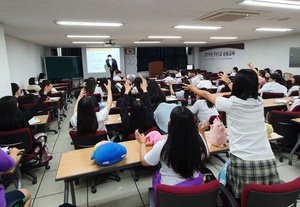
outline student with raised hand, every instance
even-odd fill
[[[44,93],[45,88],[51,86],[51,91],[47,92],[50,93],[58,93],[58,91],[54,88],[53,87],[50,80],[44,80],[43,82],[42,80],[41,89],[39,92],[40,95]]]
[[[24,206],[25,207],[30,207],[31,205],[31,201],[32,201],[30,193],[27,189],[23,189],[13,190],[9,192],[5,193],[4,188],[1,184],[0,187],[0,206],[3,207],[7,205],[7,204],[17,200],[23,200]],[[18,152],[19,154],[19,149],[15,148],[10,148],[9,150],[9,154],[7,154],[4,150],[0,149],[0,173],[8,171],[14,167],[17,160]]]
[[[161,162],[161,167],[157,173],[153,177],[153,187],[155,188],[157,184],[161,184],[183,186],[189,186],[203,184],[203,175],[201,172],[204,168],[204,161],[207,157],[209,153],[205,142],[204,131],[208,128],[208,124],[204,125],[200,124],[198,133],[197,127],[194,122],[193,114],[186,108],[181,106],[178,106],[172,110],[170,117],[170,122],[168,131],[168,135],[166,139],[162,139],[155,144],[151,150],[147,153],[146,146],[145,135],[136,130],[135,135],[137,140],[140,144],[140,159],[143,166],[154,166]]]
[[[74,107],[74,113],[71,118],[70,121],[72,126],[77,130],[78,134],[93,133],[94,133],[99,130],[107,130],[104,123],[107,118],[112,104],[112,99],[111,82],[109,79],[106,86],[104,83],[104,85],[107,91],[107,98],[106,107],[100,111],[99,112],[95,112],[95,107],[94,102],[92,99],[92,97],[86,96],[86,89],[82,88]]]
[[[143,132],[149,129],[154,126],[154,122],[153,111],[151,103],[149,94],[147,90],[148,85],[146,80],[142,79],[141,89],[143,90],[143,95],[140,100],[138,100],[134,101],[131,107],[130,114],[127,112],[129,112],[127,106],[129,106],[129,97],[128,95],[132,88],[132,85],[128,82],[126,81],[124,85],[125,89],[125,92],[121,100],[120,112],[122,123],[124,130],[124,136],[126,140],[127,135],[131,133],[134,133],[136,129],[137,129],[142,132]]]
[[[185,84],[185,87],[191,90],[216,105],[217,110],[226,112],[226,116],[229,138],[230,157],[231,161],[227,168],[227,182],[233,193],[236,198],[240,198],[244,185],[248,183],[263,184],[278,184],[280,181],[278,171],[277,173],[276,161],[269,142],[267,132],[265,125],[264,110],[264,101],[258,94],[258,80],[257,75],[252,69],[242,69],[237,73],[233,83],[228,77],[226,71],[221,77],[224,82],[226,82],[232,91],[230,98],[216,97],[206,91],[200,90],[193,86]]]

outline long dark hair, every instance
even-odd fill
[[[151,102],[153,104],[159,104],[161,102],[166,102],[166,97],[165,93],[161,90],[157,82],[155,81],[149,81],[148,84],[147,90],[150,96]]]
[[[15,96],[16,92],[20,89],[19,88],[18,84],[14,83],[11,83],[12,95],[13,96]]]
[[[87,94],[94,94],[95,89],[96,85],[96,81],[95,78],[91,77],[89,77],[86,82],[86,90]]]
[[[46,74],[44,73],[40,73],[38,77],[38,79],[39,83],[41,79],[45,79]]]
[[[142,78],[138,77],[136,77],[133,82],[133,84],[137,89],[140,94],[144,93],[143,92],[141,88]]]
[[[81,98],[78,104],[77,115],[77,130],[78,134],[93,133],[95,133],[96,132],[98,128],[98,124],[95,112],[95,109],[94,102],[91,97],[87,96],[83,96],[85,97]]]
[[[41,85],[41,90],[39,91],[40,97],[44,92],[45,87],[50,85],[51,83],[51,81],[49,80],[43,80],[42,84]],[[49,95],[51,92],[50,90]]]
[[[146,112],[145,105],[141,100],[137,101],[134,101],[131,108],[130,119],[130,121],[128,125],[128,132],[131,133],[135,131],[137,129],[140,131],[138,132],[143,132],[147,130],[146,125],[147,116]]]
[[[28,84],[31,85],[37,85],[35,83],[35,79],[37,78],[33,77],[30,77],[32,78],[29,78]]]
[[[300,86],[300,75],[294,75],[293,78],[295,79],[295,83],[292,85],[296,85]]]
[[[185,178],[193,178],[194,173],[195,171],[200,172],[201,168],[203,165],[203,161],[207,156],[206,147],[198,133],[197,128],[194,121],[194,116],[190,110],[186,108],[181,106],[176,106],[172,111],[170,115],[170,124],[168,132],[168,138],[162,150],[160,155],[161,159],[166,163],[166,165]]]
[[[205,100],[208,107],[209,108],[213,108],[214,106],[214,104],[210,101],[202,97],[200,97],[200,99],[204,99]],[[203,90],[209,92],[207,88],[202,88],[199,90]]]
[[[241,99],[245,100],[249,98],[252,98],[257,99],[258,97],[258,79],[257,75],[253,70],[249,69],[243,69],[241,70],[240,70],[236,73],[232,87],[232,91],[231,95],[233,95]]]
[[[5,96],[0,99],[0,131],[4,131],[18,129],[29,126],[28,125],[28,121],[27,123],[23,114],[19,109],[17,106],[17,100],[15,97],[11,96]]]

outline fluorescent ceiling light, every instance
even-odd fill
[[[183,37],[181,36],[149,36],[146,38],[153,39],[179,39]]]
[[[259,31],[266,31],[269,32],[267,31],[272,32],[284,32],[291,31],[294,29],[286,28],[258,28],[254,30]]]
[[[65,37],[70,38],[109,38],[112,36],[106,36],[108,35],[104,36],[106,35],[68,35]]]
[[[116,27],[123,26],[123,23],[108,23],[92,22],[80,22],[64,21],[55,21],[56,24],[66,26],[95,26],[112,27]]]
[[[74,41],[71,43],[76,44],[103,44],[106,42],[93,41],[89,42],[91,41]]]
[[[208,42],[193,41],[185,41],[184,44],[204,44]]]
[[[134,41],[135,44],[157,44],[161,43],[161,41]]]
[[[208,30],[217,30],[223,28],[219,26],[199,26],[183,25],[178,25],[173,28],[180,29],[193,29]]]
[[[294,9],[300,9],[300,2],[284,0],[246,0],[242,2],[239,4],[254,6],[271,7],[279,8]]]
[[[210,37],[210,39],[218,39],[225,40],[238,39],[238,37]]]

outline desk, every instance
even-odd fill
[[[73,180],[77,178],[91,176],[129,168],[135,167],[141,165],[139,153],[140,153],[140,144],[135,140],[130,141],[119,143],[126,147],[127,151],[126,157],[118,163],[114,165],[109,166],[105,167],[102,167],[96,164],[94,160],[89,160],[93,152],[93,148],[88,148],[84,149],[65,152],[62,154],[56,176],[55,181],[59,181],[64,180],[65,184],[64,197],[64,202],[67,203],[68,201],[68,197],[69,185],[71,189],[72,201],[75,206],[76,204],[74,188]],[[150,150],[151,147],[147,147],[147,150]],[[76,162],[73,161],[76,160]]]
[[[285,98],[276,98],[264,99],[264,108],[276,107],[280,107],[281,108],[286,106],[286,104],[281,102],[276,103],[276,100],[289,100],[290,98],[291,97],[287,97]]]
[[[47,121],[49,117],[49,115],[37,115],[39,116],[34,116],[34,118],[36,118],[40,120],[40,122],[34,123],[29,125],[33,126],[47,124]]]
[[[298,140],[297,142],[293,148],[289,156],[289,165],[292,165],[292,157],[295,152],[300,145],[300,132],[298,136]],[[300,124],[300,118],[293,118],[295,119],[291,119],[291,121],[296,122],[294,123]]]
[[[58,130],[60,129],[61,118],[60,113],[61,115],[60,107],[59,105],[61,97],[51,97],[50,99],[45,101],[44,103],[46,103],[51,105],[52,104],[57,111],[57,116]]]
[[[120,114],[110,114],[112,115],[108,115],[108,119],[103,123],[106,125],[115,125],[122,124],[122,123],[121,119]]]

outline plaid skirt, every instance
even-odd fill
[[[269,160],[249,161],[245,161],[231,154],[231,162],[227,168],[227,182],[233,193],[236,198],[240,198],[244,185],[248,183],[257,184],[264,184],[268,185],[280,183],[279,175],[277,171],[276,163],[275,159]]]

